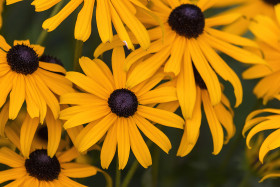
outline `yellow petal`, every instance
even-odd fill
[[[177,152],[177,156],[179,156],[183,157],[190,153],[195,145],[199,136],[201,123],[201,116],[202,118],[201,111],[201,95],[200,90],[201,89],[197,88],[197,95],[194,108],[194,112],[193,113],[192,118],[186,120],[186,122],[183,137],[182,137],[180,145]]]
[[[21,156],[17,154],[13,151],[6,147],[2,147],[0,150],[0,163],[11,167],[20,167],[24,165],[24,161],[26,161]]]
[[[136,158],[141,165],[145,168],[146,168],[152,164],[152,160],[149,149],[148,148],[139,131],[137,128],[135,123],[134,122],[130,124],[129,125],[129,134],[130,138],[131,148]]]
[[[156,144],[164,151],[167,153],[168,153],[172,146],[167,136],[161,131],[152,124],[149,121],[137,114],[136,113],[133,117],[139,129],[152,141]]]
[[[129,133],[128,128],[129,124],[130,126],[131,118],[124,118],[120,117],[122,118],[118,118],[115,125],[117,126],[117,133],[118,151],[119,169],[124,169],[127,163],[129,158],[130,148]]]
[[[39,119],[37,118],[35,118],[31,119],[29,115],[26,115],[26,117],[22,125],[20,135],[20,139],[21,151],[24,157],[29,158],[30,151],[32,142],[37,128],[39,123]]]
[[[193,67],[189,50],[188,49],[185,53],[184,61],[182,64],[181,72],[180,73],[177,80],[177,87],[176,85],[177,90],[177,94],[180,105],[182,112],[183,115],[185,119],[190,119],[192,116],[196,100],[197,95],[196,90],[195,80],[194,76]]]
[[[100,158],[101,160],[101,164],[102,168],[107,169],[108,169],[109,166],[114,156],[116,151],[117,141],[117,126],[115,123],[108,131],[108,132],[102,146]]]
[[[91,26],[93,14],[93,9],[95,1],[96,0],[83,0],[84,4],[83,7],[79,13],[77,19],[75,27],[75,39],[80,40],[84,42],[90,37],[92,25]]]
[[[113,50],[112,57],[112,64],[113,74],[115,82],[116,87],[117,89],[121,88],[125,88],[126,84],[126,71],[125,73],[124,69],[125,53],[123,47],[118,47]]]
[[[184,121],[182,118],[175,114],[171,112],[155,108],[153,108],[141,105],[138,105],[138,107],[137,114],[148,119],[157,123],[163,125],[176,128],[183,129]]]
[[[224,142],[224,135],[222,127],[217,117],[209,99],[209,98],[208,94],[206,90],[202,90],[202,96],[203,104],[207,120],[211,131],[213,141],[214,151],[213,149],[213,154],[216,155],[220,152],[223,146]]]
[[[219,81],[217,77],[217,76],[208,63],[201,50],[199,46],[199,41],[192,39],[193,40],[189,40],[189,48],[193,62],[198,72],[202,78],[206,85],[209,93],[212,105],[214,105],[218,104],[221,100],[221,89]]]
[[[103,118],[100,122],[93,126],[90,125],[90,124],[85,127],[77,137],[76,142],[77,146],[79,151],[82,152],[88,149],[92,146],[104,136],[104,135],[113,123],[116,121],[117,117],[115,114],[110,113],[110,114]]]
[[[56,121],[53,116],[53,115],[48,112],[46,118],[46,123],[48,131],[48,145],[47,149],[48,153],[48,156],[53,157],[56,153],[57,150],[60,143],[62,128],[62,123],[61,121],[57,119]]]
[[[72,163],[64,163],[60,165],[63,168],[62,173],[68,177],[75,178],[84,178],[89,177],[97,174],[97,168],[94,167],[86,164]]]

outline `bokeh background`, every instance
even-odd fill
[[[159,160],[153,158],[153,166],[147,169],[145,169],[139,166],[129,186],[134,187],[153,187],[157,186],[162,187],[208,186],[225,186],[229,187],[244,186],[252,186],[256,187],[261,186],[280,186],[280,179],[271,179],[267,180],[262,183],[257,183],[260,179],[250,169],[245,153],[246,148],[245,144],[245,140],[241,135],[241,131],[243,127],[246,117],[252,110],[263,107],[252,92],[253,88],[257,81],[255,80],[242,80],[244,92],[243,102],[238,108],[234,109],[235,113],[234,121],[237,129],[235,137],[226,145],[223,148],[219,155],[212,155],[213,147],[211,133],[204,115],[203,117],[200,136],[196,145],[191,153],[185,157],[177,157],[176,154],[183,132],[182,130],[167,128],[161,129],[170,139],[173,147],[168,156],[155,145],[150,146],[150,150],[153,155],[158,155]],[[23,40],[28,39],[35,44],[42,30],[41,26],[44,20],[49,17],[51,10],[37,13],[29,0],[24,1],[4,7],[3,16],[3,26],[0,32],[10,44],[15,40]],[[72,70],[75,44],[74,35],[74,28],[77,15],[81,7],[80,7],[72,14],[54,31],[48,34],[46,39],[42,45],[46,47],[45,54],[51,55],[61,59],[67,70]],[[95,20],[93,17],[93,24],[92,33],[90,39],[84,43],[82,55],[92,58],[94,50],[100,43],[100,39],[98,35]],[[101,174],[80,181],[85,185],[99,187],[105,186],[105,180]],[[247,67],[225,55],[221,55],[226,61],[237,73],[241,80],[241,74]],[[232,87],[229,84],[225,83],[225,92],[234,106],[235,100]],[[101,167],[99,163],[99,151],[94,151],[89,153],[92,164]],[[107,172],[111,175],[114,181],[116,167],[115,158]],[[121,173],[124,177],[135,159],[131,153],[128,165]],[[106,52],[103,57],[104,61],[110,66],[110,62],[111,52]],[[210,15],[217,14],[226,9],[212,9],[206,13]],[[274,100],[269,102],[268,107],[278,107],[279,103]],[[254,37],[248,32],[246,36],[252,38]],[[154,181],[153,178],[157,178],[157,185]],[[258,158],[250,158],[254,160]]]

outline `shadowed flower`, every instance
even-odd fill
[[[255,64],[265,64],[265,61],[256,55],[237,46],[244,46],[257,47],[256,43],[248,39],[214,29],[213,27],[223,25],[227,25],[240,18],[241,14],[236,13],[210,18],[205,18],[204,12],[215,4],[218,0],[201,0],[194,4],[187,0],[180,1],[178,0],[169,1],[157,0],[151,0],[150,9],[155,12],[163,20],[165,33],[162,36],[161,27],[151,19],[147,19],[144,15],[139,15],[139,19],[145,21],[154,27],[148,31],[152,41],[151,46],[148,50],[138,49],[131,53],[125,61],[125,65],[126,71],[132,67],[131,74],[126,83],[128,87],[132,87],[153,76],[161,66],[164,66],[164,71],[178,76],[177,89],[178,97],[182,112],[185,119],[191,119],[197,95],[193,70],[195,67],[205,83],[212,105],[220,103],[222,94],[220,85],[217,74],[222,78],[230,82],[233,86],[236,98],[236,107],[242,102],[243,93],[242,86],[238,77],[235,73],[218,54],[215,49],[226,54],[239,61],[244,63]],[[101,44],[96,50],[94,55],[97,57],[105,51],[123,43],[116,37],[112,44]],[[138,63],[136,67],[131,66],[140,60],[144,62]]]
[[[244,16],[235,22],[225,27],[223,30],[231,33],[238,34],[244,34],[248,29],[249,24],[251,20],[252,19],[257,15],[263,15],[268,16],[272,18],[276,18],[275,15],[274,9],[273,7],[280,2],[279,0],[228,0],[224,1],[220,1],[215,5],[218,7],[229,7],[235,5],[237,5],[237,7],[231,9],[221,14],[236,13],[240,13]]]
[[[9,46],[1,35],[0,37],[0,82],[1,86],[0,99],[0,107],[2,107],[6,101],[6,100],[9,95],[9,109],[7,116],[11,119],[15,119],[25,100],[26,101],[27,111],[31,118],[39,117],[41,124],[44,120],[47,112],[47,107],[49,107],[56,120],[60,111],[58,100],[55,95],[59,95],[73,91],[71,82],[63,76],[56,73],[66,73],[66,70],[61,66],[56,64],[44,62],[39,60],[44,51],[44,48],[38,45],[30,45],[29,40],[21,41],[14,41],[14,46]],[[6,124],[0,124],[2,126]]]
[[[167,136],[158,129],[149,120],[162,125],[182,129],[184,123],[183,119],[173,113],[163,109],[153,108],[153,106],[159,103],[167,103],[177,100],[176,89],[171,86],[162,87],[153,89],[164,78],[164,74],[160,72],[156,74],[150,79],[137,86],[129,87],[126,86],[127,78],[131,76],[123,70],[123,63],[125,59],[125,54],[123,48],[121,47],[113,50],[112,59],[112,63],[113,75],[105,63],[97,59],[91,60],[85,57],[80,58],[80,64],[86,76],[80,73],[74,72],[68,72],[66,77],[70,80],[86,93],[71,93],[61,96],[61,104],[67,104],[76,105],[62,111],[60,118],[66,121],[64,125],[66,129],[74,127],[78,125],[90,123],[79,133],[74,143],[80,152],[85,151],[100,140],[104,135],[105,137],[101,152],[101,164],[103,168],[108,168],[116,152],[116,147],[118,147],[118,151],[119,169],[123,169],[126,166],[131,148],[135,156],[142,166],[146,168],[152,164],[151,156],[148,148],[139,131],[139,129],[150,139],[158,145],[163,150],[168,153],[171,148],[171,144]]]
[[[275,6],[275,10],[277,17],[277,23],[268,17],[264,16],[259,16],[255,17],[250,26],[250,29],[257,38],[261,47],[262,54],[268,63],[270,67],[263,65],[255,65],[247,70],[243,74],[244,79],[251,79],[262,78],[258,83],[254,89],[254,94],[259,98],[263,98],[264,105],[270,100],[274,98],[280,99],[280,88],[279,84],[280,78],[280,65],[279,61],[280,55],[280,45],[279,41],[280,37],[280,5]]]
[[[43,149],[37,149],[30,154],[28,158],[24,158],[6,147],[0,149],[0,163],[8,166],[12,168],[0,172],[0,183],[12,180],[15,180],[8,185],[13,186],[32,186],[36,187],[43,186],[77,186],[84,187],[84,186],[70,179],[69,177],[74,178],[84,178],[92,176],[96,174],[99,169],[95,167],[84,164],[72,163],[70,162],[78,156],[77,151],[73,148],[66,151],[58,154],[50,158],[47,154],[47,150]]]
[[[104,43],[112,41],[113,37],[113,26],[116,31],[119,35],[123,42],[125,42],[129,49],[134,49],[130,36],[127,33],[131,31],[141,46],[145,49],[149,48],[150,42],[149,36],[145,27],[139,20],[136,15],[135,15],[137,11],[145,12],[150,15],[151,13],[145,5],[145,1],[139,0],[127,0],[123,1],[113,0],[96,0],[96,12],[94,9],[95,0],[71,0],[57,14],[50,18],[46,20],[43,24],[43,28],[48,31],[52,31],[58,27],[69,15],[83,3],[83,6],[78,15],[75,27],[75,38],[82,41],[86,41],[90,37],[91,33],[92,25],[92,18],[94,13],[96,17],[96,22],[99,33],[101,39]],[[34,0],[31,4],[35,6],[35,11],[39,12],[47,10],[56,5],[61,0]],[[12,4],[21,0],[7,0],[7,4]]]
[[[252,149],[246,149],[246,158],[248,166],[248,168],[258,177],[259,177],[263,178],[259,181],[261,182],[267,179],[267,178],[276,177],[280,177],[280,154],[278,151],[274,152],[271,154],[267,155],[266,161],[265,163],[261,163],[258,158],[259,150],[263,142],[264,138],[264,134],[263,133],[258,136],[258,137],[254,143]]]
[[[249,149],[251,149],[251,145],[250,142],[253,137],[258,133],[265,131],[269,131],[274,130],[271,134],[267,136],[261,144],[258,155],[259,159],[261,163],[264,163],[264,159],[266,155],[267,155],[269,151],[279,148],[280,146],[279,138],[280,134],[280,110],[278,109],[266,108],[268,109],[263,109],[257,110],[248,115],[243,130],[243,136],[248,130],[249,132],[246,138],[246,142]],[[264,177],[267,178],[268,176]],[[280,176],[279,173],[278,176]]]
[[[182,157],[185,156],[191,152],[197,141],[200,133],[200,129],[202,117],[202,112],[201,105],[203,105],[204,110],[212,136],[214,151],[213,149],[213,154],[216,155],[220,152],[224,144],[228,143],[229,140],[234,136],[235,132],[235,126],[233,122],[233,112],[231,108],[230,103],[226,96],[222,94],[221,102],[214,106],[211,103],[208,91],[204,82],[197,71],[194,71],[196,86],[196,91],[197,95],[196,99],[192,118],[186,120],[185,125],[184,133],[178,150],[177,155]],[[225,139],[223,127],[227,131],[227,135]]]
[[[2,14],[4,2],[4,0],[0,0],[0,29],[1,29],[3,21],[2,18]]]

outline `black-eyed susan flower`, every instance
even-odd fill
[[[246,149],[246,161],[248,169],[255,175],[260,178],[263,178],[259,181],[261,182],[268,178],[275,177],[280,177],[279,172],[280,174],[280,162],[279,157],[280,159],[280,152],[276,151],[268,155],[267,155],[265,163],[261,163],[259,160],[259,150],[263,142],[264,138],[264,133],[261,133],[254,142],[252,149]]]
[[[8,148],[4,147],[0,149],[0,163],[8,166],[12,168],[0,172],[0,183],[13,180],[9,185],[12,186],[32,186],[36,187],[43,186],[79,186],[84,187],[84,185],[77,183],[69,178],[84,178],[92,176],[96,174],[99,168],[90,165],[71,162],[74,159],[79,155],[74,147],[64,152],[58,154],[52,157],[49,157],[46,149],[37,149],[31,153],[28,158],[24,158]]]
[[[225,27],[224,30],[231,33],[238,34],[242,34],[246,32],[250,23],[251,19],[253,19],[256,15],[260,15],[259,14],[268,16],[272,18],[275,18],[274,8],[273,7],[280,2],[279,0],[229,0],[225,1],[218,1],[216,5],[218,7],[229,7],[234,5],[238,5],[222,14],[231,13],[240,13],[244,16],[243,17],[235,22]]]
[[[280,32],[280,5],[275,6],[275,11],[277,15],[277,23],[268,17],[264,16],[259,16],[255,17],[250,26],[250,29],[257,38],[261,47],[262,53],[267,62],[270,66],[259,65],[255,65],[247,70],[243,74],[244,79],[253,79],[262,78],[258,83],[254,89],[254,94],[259,98],[263,98],[264,105],[270,100],[274,98],[280,99],[280,88],[279,84],[280,78],[280,65],[279,61],[280,55],[280,46],[279,42],[280,36],[279,38]]]
[[[26,156],[22,156],[16,153],[10,149],[6,147],[0,148],[0,163],[8,166],[12,168],[0,172],[0,183],[8,181],[14,181],[7,185],[10,186],[37,186],[35,187],[44,186],[84,186],[70,179],[71,178],[82,178],[89,177],[95,175],[98,171],[104,173],[103,171],[96,167],[85,164],[81,164],[73,162],[71,162],[75,159],[80,156],[76,148],[73,147],[69,149],[62,152],[56,152],[54,156],[49,156],[48,151],[42,148],[44,145],[35,144],[34,141],[31,147],[31,153]],[[13,128],[12,126],[8,126],[5,130],[6,134],[8,138],[17,148],[22,154],[20,143],[20,138],[15,130],[20,130],[17,128]]]
[[[150,43],[150,39],[146,29],[142,23],[141,23],[136,15],[136,11],[143,11],[150,15],[151,13],[145,5],[146,3],[140,0],[127,0],[123,1],[109,0],[96,0],[96,12],[94,9],[95,0],[72,0],[67,3],[57,14],[50,18],[46,20],[43,24],[43,28],[48,31],[52,31],[58,27],[69,15],[83,3],[83,6],[78,15],[75,27],[75,38],[82,41],[86,41],[91,35],[92,21],[93,14],[97,15],[96,16],[96,20],[97,26],[101,40],[105,43],[107,42],[111,42],[113,38],[113,25],[123,42],[127,45],[129,49],[134,49],[131,39],[128,33],[132,32],[139,44],[145,49],[149,48]],[[61,1],[57,0],[53,0],[49,1],[45,0],[34,0],[31,4],[35,6],[35,11],[39,12],[47,10],[54,6]],[[11,4],[16,2],[19,0],[8,0],[6,4]]]
[[[48,151],[48,155],[52,157],[56,152],[60,143],[61,138],[62,126],[62,121],[58,119],[55,119],[51,111],[49,109],[47,112],[46,117],[43,124],[39,123],[39,117],[31,118],[29,114],[23,110],[19,116],[19,119],[13,120],[8,122],[8,117],[4,117],[6,116],[9,110],[9,102],[3,108],[0,114],[1,122],[5,125],[0,126],[2,131],[6,132],[6,136],[12,134],[18,134],[20,138],[20,148],[23,155],[27,158],[31,150],[32,143],[37,143],[35,144],[41,146],[34,146],[37,148],[46,148]],[[7,134],[7,129],[10,133]],[[14,132],[12,133],[12,129]],[[12,139],[11,137],[8,138]],[[34,139],[35,136],[35,141]]]
[[[43,55],[44,48],[38,45],[30,45],[29,40],[21,41],[14,41],[14,45],[12,47],[6,43],[5,39],[0,35],[0,82],[1,86],[0,99],[0,107],[2,107],[6,101],[9,95],[9,110],[8,115],[10,119],[15,119],[24,102],[26,101],[27,110],[31,118],[39,117],[41,123],[43,122],[47,112],[47,107],[49,107],[53,114],[55,119],[57,119],[60,111],[58,100],[55,95],[61,95],[69,92],[73,92],[72,85],[65,77],[53,72],[65,73],[67,71],[61,66],[53,63],[49,63],[38,60]]]
[[[228,14],[216,17],[206,18],[203,12],[215,4],[217,0],[201,0],[194,4],[187,0],[180,1],[176,0],[171,1],[151,0],[150,9],[154,11],[163,20],[165,33],[160,31],[163,29],[150,19],[146,19],[145,14],[138,17],[146,21],[154,27],[148,31],[152,41],[151,46],[148,50],[138,49],[131,53],[125,61],[125,67],[127,71],[136,61],[142,60],[143,62],[137,64],[133,69],[126,83],[128,87],[132,87],[151,77],[162,66],[164,66],[164,72],[171,73],[178,77],[177,91],[180,104],[184,117],[187,119],[191,118],[197,96],[196,91],[193,69],[194,66],[201,76],[205,83],[213,106],[221,102],[221,88],[216,73],[233,85],[236,97],[236,107],[242,102],[243,93],[241,84],[239,79],[235,73],[217,53],[215,49],[222,52],[243,63],[256,64],[265,64],[265,61],[256,55],[237,46],[244,46],[257,47],[256,43],[248,39],[224,32],[213,28],[214,26],[225,25],[229,24],[240,18],[241,14]],[[116,37],[112,44],[102,44],[95,50],[95,57],[99,56],[100,54],[109,49],[122,44],[122,42]]]
[[[271,134],[268,135],[262,143],[259,150],[259,159],[261,163],[264,163],[264,159],[268,152],[277,148],[280,147],[279,139],[280,131],[280,110],[278,109],[266,108],[267,109],[262,109],[254,111],[248,115],[243,130],[243,136],[248,131],[250,132],[247,134],[246,141],[247,145],[251,150],[251,146],[250,142],[253,137],[258,133],[265,131],[269,131],[274,130]]]
[[[185,125],[184,133],[178,150],[177,155],[182,157],[185,156],[191,152],[197,141],[200,133],[200,129],[202,117],[202,112],[201,105],[203,105],[204,110],[208,123],[212,136],[214,150],[213,148],[213,154],[216,155],[220,152],[224,144],[228,143],[229,140],[234,136],[235,132],[235,126],[233,122],[233,112],[231,108],[230,103],[226,96],[222,94],[221,102],[214,106],[212,105],[211,101],[206,85],[204,81],[196,70],[194,71],[196,86],[196,92],[197,94],[193,114],[192,118],[186,120]],[[225,137],[223,127],[227,133]]]
[[[112,63],[113,75],[105,63],[97,59],[91,60],[85,57],[80,58],[80,64],[86,75],[75,72],[68,72],[66,77],[70,80],[86,93],[80,93],[66,94],[61,97],[61,104],[68,104],[75,105],[61,112],[60,118],[66,121],[64,125],[66,129],[74,127],[83,124],[88,124],[80,133],[77,137],[74,143],[80,152],[87,150],[104,136],[105,138],[101,152],[101,164],[103,168],[108,168],[116,152],[116,147],[118,147],[118,152],[119,168],[122,169],[126,166],[131,148],[135,156],[142,166],[146,168],[152,164],[151,156],[148,148],[139,131],[139,129],[150,139],[166,152],[170,150],[171,144],[167,136],[158,129],[150,121],[163,125],[182,129],[184,123],[183,119],[171,112],[161,109],[153,108],[154,104],[177,101],[176,88],[169,86],[152,89],[164,78],[164,74],[160,72],[151,78],[142,83],[137,86],[130,87],[126,86],[130,76],[129,73],[124,72],[123,65],[125,58],[125,54],[122,47],[113,50],[112,59]]]

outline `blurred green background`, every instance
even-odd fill
[[[177,157],[176,154],[183,131],[177,129],[167,128],[162,129],[170,139],[173,147],[169,155],[166,154],[153,144],[150,148],[151,153],[155,155],[160,154],[157,174],[154,173],[153,167],[157,165],[153,159],[153,166],[146,169],[139,166],[129,186],[134,187],[152,187],[153,183],[152,181],[153,177],[157,176],[157,186],[164,187],[206,186],[225,186],[229,187],[244,186],[280,186],[280,179],[271,179],[267,180],[262,183],[257,183],[260,179],[253,174],[249,169],[245,156],[245,139],[240,137],[240,133],[246,117],[258,104],[256,97],[252,94],[252,90],[257,81],[248,81],[242,80],[244,91],[243,103],[240,107],[235,109],[235,116],[234,120],[237,128],[236,135],[228,144],[224,146],[220,154],[216,156],[212,155],[213,147],[211,134],[206,120],[204,115],[202,123],[200,136],[196,145],[192,152],[184,158]],[[50,16],[51,10],[39,13],[35,12],[30,0],[25,0],[16,4],[4,7],[3,18],[3,26],[0,32],[6,39],[9,44],[12,44],[13,40],[22,40],[29,39],[32,44],[36,42],[42,30],[42,22]],[[43,44],[46,48],[44,53],[61,59],[67,70],[72,70],[75,44],[74,35],[74,28],[77,15],[81,7],[75,11],[54,31],[49,33]],[[94,18],[92,32],[90,39],[84,43],[83,51],[83,55],[92,58],[94,50],[100,42]],[[96,176],[78,181],[86,185],[100,187],[105,185],[105,180],[100,173]],[[241,74],[247,67],[224,55],[222,56],[241,78]],[[226,87],[225,92],[233,105],[235,101],[232,87],[227,83],[225,83]],[[96,151],[88,153],[97,167],[101,167],[99,163],[99,153]],[[111,175],[114,181],[116,167],[115,158],[107,172]],[[132,152],[128,164],[122,173],[124,177],[135,159]],[[110,52],[106,52],[103,59],[110,65]],[[268,106],[277,108],[280,104],[275,101],[271,101]],[[211,10],[207,14],[215,14],[222,10]],[[246,36],[252,37],[250,33]]]

